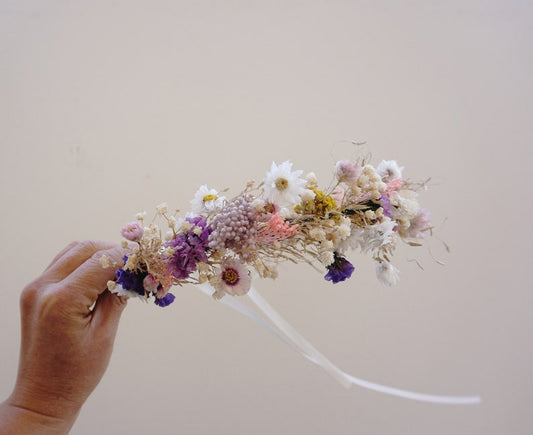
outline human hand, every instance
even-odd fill
[[[4,433],[2,429],[16,429],[5,433],[19,433],[23,426],[9,425],[10,420],[14,425],[22,417],[27,422],[35,420],[40,424],[39,433],[66,433],[74,422],[82,405],[101,379],[108,365],[121,313],[126,305],[126,300],[115,295],[106,290],[107,281],[114,278],[115,268],[103,269],[98,259],[104,254],[121,266],[125,250],[116,245],[95,241],[73,242],[57,255],[42,275],[24,289],[21,296],[22,337],[18,376],[13,394],[0,407],[0,433]]]

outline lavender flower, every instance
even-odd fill
[[[328,272],[324,278],[328,281],[330,281],[335,284],[350,278],[355,268],[349,261],[335,253],[333,263],[327,266]]]
[[[390,218],[392,217],[391,206],[389,198],[385,193],[382,193],[379,199],[380,204],[383,209],[383,214],[388,217]]]
[[[185,220],[194,226],[190,230],[179,235],[170,241],[165,246],[176,249],[172,257],[167,258],[167,266],[172,275],[178,279],[186,279],[190,273],[196,270],[198,262],[208,262],[207,252],[209,236],[212,230],[207,224],[206,218],[202,216],[192,217]]]

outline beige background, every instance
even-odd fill
[[[531,237],[532,49],[533,7],[529,1],[162,1],[0,1],[1,260],[2,300],[0,307],[0,397],[10,394],[16,372],[19,334],[18,295],[24,284],[40,273],[54,254],[72,239],[97,238],[120,241],[120,227],[139,210],[151,210],[162,200],[185,210],[199,184],[237,190],[250,178],[262,179],[272,160],[291,159],[299,169],[314,170],[327,185],[335,159],[355,152],[344,140],[366,141],[375,159],[397,159],[411,178],[433,177],[430,191],[422,196],[438,227],[438,236],[453,248],[448,256],[436,238],[429,244],[434,255],[447,261],[445,268],[435,263],[426,248],[399,251],[395,263],[401,270],[402,282],[392,290],[378,285],[369,259],[353,254],[358,271],[350,282],[334,287],[306,266],[283,266],[279,280],[256,283],[266,298],[321,350],[346,371],[369,380],[435,394],[482,394],[483,405],[458,407],[417,403],[356,388],[347,390],[255,325],[188,287],[177,291],[177,302],[166,310],[132,301],[124,315],[110,368],[78,419],[73,434],[209,434],[523,434],[533,432],[532,318]],[[420,260],[426,271],[419,270],[412,259]]]

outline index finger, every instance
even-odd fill
[[[87,240],[79,243],[72,243],[59,254],[55,258],[43,274],[43,279],[53,282],[60,282],[68,276],[96,253],[103,250],[113,248],[119,245],[103,241],[93,240]]]
[[[67,289],[74,289],[87,300],[88,306],[92,305],[97,299],[99,295],[105,291],[107,287],[107,282],[115,277],[116,267],[113,267],[104,269],[100,262],[100,258],[105,255],[114,263],[123,264],[123,257],[128,251],[124,248],[118,246],[113,248],[99,251],[94,254],[64,279],[59,284]]]

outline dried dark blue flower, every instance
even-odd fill
[[[335,253],[333,263],[327,266],[328,272],[324,277],[327,281],[331,281],[334,284],[345,280],[350,278],[355,268],[349,261]]]
[[[171,304],[175,300],[175,296],[173,294],[169,293],[167,295],[160,299],[156,298],[154,302],[157,305],[161,307],[165,307]]]
[[[118,269],[115,274],[116,282],[122,286],[126,290],[134,291],[140,295],[144,296],[145,292],[143,284],[143,280],[147,274],[145,273],[140,273],[122,269]]]

